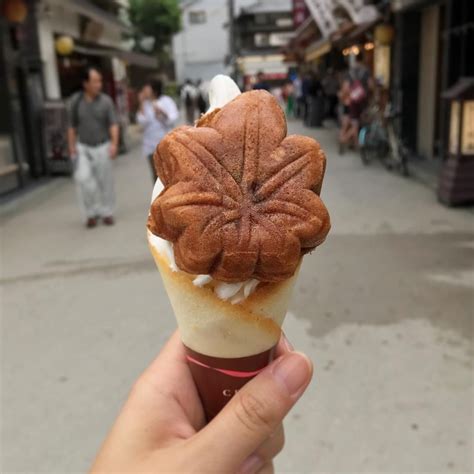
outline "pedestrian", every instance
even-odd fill
[[[295,90],[293,82],[289,79],[284,86],[284,95],[286,102],[286,114],[288,118],[293,118],[295,115]]]
[[[300,73],[297,73],[296,77],[294,78],[293,83],[295,94],[296,101],[295,106],[295,116],[302,119],[304,111],[304,102],[302,85],[302,81]]]
[[[163,89],[163,84],[161,80],[155,79],[148,81],[143,87],[138,95],[139,103],[139,108],[136,115],[136,119],[143,129],[143,138],[142,147],[144,156],[148,159],[151,170],[153,182],[155,182],[157,178],[153,157],[156,147],[169,130],[174,126],[179,117],[179,112],[174,100],[170,97],[162,93]]]
[[[339,86],[338,79],[333,69],[329,68],[322,82],[323,89],[326,97],[327,103],[327,113],[328,117],[336,119],[337,115],[338,92]]]
[[[353,139],[353,133],[351,121],[349,112],[350,108],[350,81],[348,78],[344,78],[341,82],[341,85],[338,93],[338,97],[340,106],[340,117],[339,140],[339,152],[341,155],[344,151],[345,147],[349,144],[351,139]]]
[[[69,114],[68,141],[70,157],[74,162],[74,178],[77,184],[80,204],[86,219],[86,226],[91,229],[97,225],[98,219],[102,218],[104,225],[114,225],[115,197],[112,160],[116,158],[118,148],[119,128],[115,107],[111,98],[102,92],[102,74],[97,67],[86,67],[83,72],[82,79],[83,90],[74,94],[69,101]]]
[[[307,356],[294,350],[283,336],[276,348],[275,360],[238,391],[224,408],[210,423],[206,424],[203,407],[187,364],[184,348],[176,331],[155,360],[136,381],[123,408],[101,448],[89,473],[139,472],[174,473],[196,472],[237,473],[253,474],[273,473],[273,459],[284,447],[284,434],[282,421],[307,388],[312,376],[312,365]]]
[[[189,124],[194,124],[195,118],[196,105],[197,97],[197,90],[190,79],[187,79],[184,85],[181,90],[181,100],[184,105],[186,114],[186,122]]]
[[[306,123],[308,119],[309,103],[309,92],[311,84],[311,78],[309,73],[305,73],[302,80],[302,94],[303,112],[302,114],[303,122]]]
[[[253,87],[254,90],[265,90],[269,91],[270,87],[268,83],[266,82],[264,73],[260,70],[257,74],[257,78],[256,82]]]
[[[358,139],[361,117],[368,101],[371,79],[369,70],[362,62],[360,56],[357,56],[354,63],[350,68],[347,77],[343,82],[344,92],[348,106],[348,110],[349,120],[341,131],[339,143],[340,143],[340,152],[343,152],[345,145],[355,149],[358,147]]]
[[[311,72],[309,76],[309,83],[307,91],[308,96],[307,101],[306,125],[312,127],[318,127],[322,126],[324,114],[324,92],[318,74],[315,72]]]
[[[196,82],[197,100],[197,106],[199,113],[199,115],[205,114],[207,107],[208,85],[209,84],[204,82],[200,79]]]

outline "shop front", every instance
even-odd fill
[[[392,74],[393,78],[392,93],[401,112],[401,135],[415,157],[415,163],[423,165],[434,175],[440,173],[449,154],[450,107],[448,101],[442,98],[444,93],[452,88],[461,78],[474,75],[474,63],[472,59],[474,52],[474,5],[472,0],[413,0],[407,1],[393,0],[392,8],[396,33],[394,43]]]

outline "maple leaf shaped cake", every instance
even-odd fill
[[[289,278],[295,273],[302,256],[323,242],[330,229],[329,215],[319,196],[325,169],[325,155],[316,141],[305,136],[293,135],[287,136],[286,121],[281,107],[270,93],[260,90],[243,93],[223,107],[203,116],[195,127],[183,126],[172,131],[161,141],[154,155],[155,167],[165,188],[152,203],[147,227],[153,234],[172,242],[176,264],[183,271],[193,274],[209,274],[216,280],[227,282],[240,282],[252,278],[266,282],[275,282]]]

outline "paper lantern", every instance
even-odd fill
[[[26,19],[27,13],[27,7],[23,0],[4,0],[2,7],[2,14],[9,22],[16,23],[22,23]]]
[[[389,24],[381,24],[376,27],[374,31],[374,37],[376,42],[381,45],[389,45],[393,42],[394,34],[394,28]]]
[[[58,37],[55,42],[55,48],[58,54],[62,56],[67,56],[71,54],[73,52],[74,48],[74,42],[73,38],[69,36],[64,35],[59,37]]]

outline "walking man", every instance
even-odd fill
[[[114,105],[111,98],[102,92],[102,74],[97,68],[87,67],[82,78],[83,90],[73,95],[69,105],[69,120],[68,137],[69,153],[74,162],[74,178],[77,184],[80,204],[86,218],[86,228],[94,228],[97,224],[101,217],[105,225],[114,225],[114,219],[115,195],[112,168],[112,162],[117,154],[119,131],[118,123]]]

